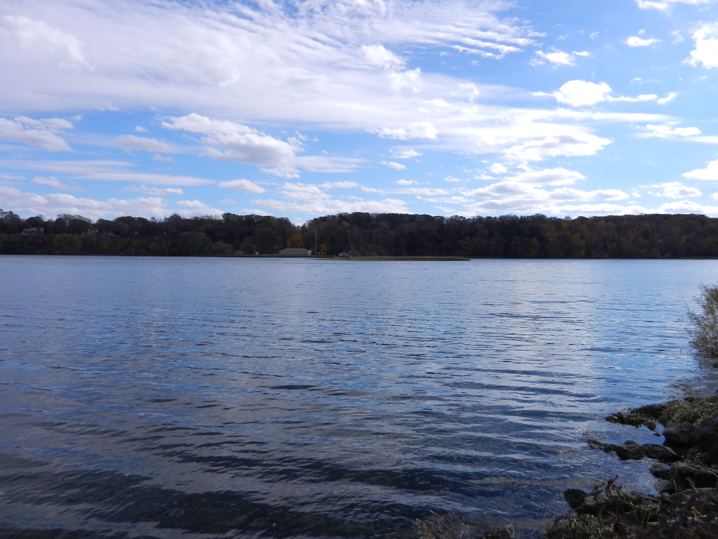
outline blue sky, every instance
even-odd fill
[[[718,217],[718,0],[505,1],[337,0],[275,1],[3,0],[0,11],[0,208],[24,215],[80,214],[93,219],[121,216],[220,215],[225,212],[286,216],[299,223],[320,215],[357,211],[465,215],[540,214],[563,216],[651,213],[699,213]]]

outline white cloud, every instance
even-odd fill
[[[695,170],[683,173],[683,176],[690,179],[706,180],[713,181],[718,181],[718,160],[717,160],[708,163],[705,169],[695,169]]]
[[[661,42],[661,40],[656,38],[644,39],[636,36],[632,36],[626,40],[626,44],[630,47],[646,47]]]
[[[225,212],[205,204],[198,200],[183,200],[175,203],[176,206],[185,209],[176,211],[176,213],[186,216],[193,215],[221,215]]]
[[[546,53],[542,51],[536,51],[537,58],[532,59],[532,65],[541,65],[547,62],[555,66],[575,66],[575,57],[589,57],[590,53],[587,51],[575,51],[571,53],[561,51],[557,49],[553,49],[552,52]]]
[[[403,148],[399,149],[394,149],[391,151],[393,158],[404,159],[408,159],[413,158],[420,157],[422,154],[412,149]]]
[[[664,105],[672,101],[676,98],[678,94],[675,92],[669,92],[665,97],[657,99],[656,103],[660,105]]]
[[[397,128],[388,128],[370,129],[369,131],[377,134],[382,138],[387,138],[403,140],[418,138],[423,139],[436,139],[439,131],[429,122],[417,122],[406,128],[401,127]]]
[[[401,200],[388,198],[383,200],[355,200],[350,202],[330,199],[315,200],[300,204],[300,203],[268,199],[264,200],[253,200],[252,204],[262,207],[266,207],[278,212],[293,212],[305,215],[327,215],[341,213],[363,212],[374,213],[409,213],[405,202]]]
[[[446,189],[430,188],[408,187],[408,188],[397,189],[392,193],[401,194],[419,196],[429,196],[446,195],[450,193]]]
[[[690,54],[690,58],[685,61],[692,66],[702,65],[706,68],[718,68],[718,23],[703,24],[699,29],[694,32],[692,36],[695,42],[695,48]]]
[[[417,183],[416,181],[410,180],[401,179],[396,182],[399,185],[403,186],[407,186],[416,185]]]
[[[166,143],[153,139],[131,135],[123,135],[116,138],[116,143],[126,150],[139,150],[148,152],[161,154],[176,153],[176,151],[173,147]]]
[[[225,120],[214,120],[195,113],[181,117],[172,117],[162,123],[163,127],[173,130],[182,130],[203,135],[202,142],[207,145],[205,155],[222,161],[234,161],[261,166],[264,172],[288,179],[298,177],[297,168],[303,168],[312,172],[320,172],[333,173],[353,171],[362,160],[358,159],[326,156],[296,156],[304,149],[300,139],[294,136],[286,141],[262,133],[255,129],[245,125]]]
[[[180,117],[172,117],[162,123],[163,127],[173,130],[181,130],[206,135],[201,141],[207,145],[206,154],[211,157],[222,160],[235,161],[263,166],[274,167],[279,170],[291,172],[295,169],[295,153],[301,149],[299,142],[286,142],[264,134],[250,127],[230,121],[213,120],[195,113]]]
[[[145,184],[182,186],[194,186],[207,185],[215,183],[207,179],[188,176],[179,176],[131,171],[134,164],[122,161],[98,161],[94,160],[82,161],[14,161],[6,160],[0,162],[0,166],[15,169],[23,169],[47,172],[51,174],[58,174],[71,175],[74,179],[85,180],[115,181]]]
[[[248,193],[261,193],[265,192],[265,189],[258,185],[248,180],[244,179],[234,179],[236,180],[227,181],[219,183],[217,187],[230,189],[234,191]]]
[[[152,158],[153,161],[164,162],[174,162],[173,158],[169,156],[157,154],[154,154]]]
[[[573,80],[562,85],[560,89],[552,94],[559,103],[566,104],[574,107],[578,107],[586,105],[593,105],[600,102],[605,101],[608,95],[612,91],[610,87],[607,83],[603,82],[599,84],[580,80]]]
[[[34,20],[24,16],[5,15],[1,20],[0,27],[4,27],[25,49],[34,49],[43,52],[50,52],[66,59],[75,64],[83,65],[87,63],[80,42],[75,36],[52,27],[42,21]]]
[[[137,190],[143,192],[147,194],[156,196],[177,195],[183,195],[184,191],[179,188],[156,188],[148,187],[143,185],[138,188],[127,190]]]
[[[136,126],[135,129],[136,133],[137,132],[147,133],[149,130],[141,126]]]
[[[48,151],[71,151],[70,147],[61,137],[56,134],[60,129],[69,129],[73,127],[71,123],[61,119],[32,120],[25,117],[18,117],[13,120],[9,120],[4,118],[0,118],[0,138],[15,142],[19,142]]]
[[[69,214],[82,215],[91,219],[95,219],[128,215],[160,218],[173,213],[166,209],[166,201],[161,198],[138,198],[129,200],[110,198],[103,201],[86,198],[78,198],[68,194],[51,194],[42,196],[34,193],[27,193],[14,188],[0,186],[0,198],[20,214],[52,216],[65,213]]]
[[[386,75],[389,80],[391,89],[396,93],[405,92],[414,93],[414,94],[419,92],[422,84],[421,71],[420,67],[415,69],[399,72],[389,72]]]
[[[220,201],[220,203],[225,204],[233,205],[237,202],[232,199],[224,199]]]
[[[34,183],[51,187],[61,190],[66,191],[83,191],[79,188],[74,186],[69,186],[63,183],[54,177],[50,176],[51,177],[35,177],[31,180]]]
[[[661,205],[658,209],[658,213],[691,213],[709,215],[714,215],[718,214],[718,206],[707,206],[701,205],[693,201],[683,200]]]
[[[612,141],[589,133],[575,132],[556,136],[552,136],[528,141],[508,148],[503,152],[506,157],[522,162],[531,161],[539,161],[547,158],[563,156],[592,156]]]
[[[648,124],[644,127],[649,131],[636,136],[640,138],[663,138],[690,137],[700,135],[701,131],[695,127],[685,127],[687,128],[672,127],[671,124],[656,125]]]
[[[594,105],[601,102],[635,102],[654,101],[658,99],[657,95],[653,94],[644,94],[634,97],[623,96],[615,97],[611,96],[612,90],[606,82],[596,83],[579,80],[573,80],[562,85],[560,89],[554,92],[549,94],[542,92],[534,92],[533,95],[538,96],[552,96],[560,103],[569,105],[573,107],[579,107],[589,105]]]
[[[444,178],[444,181],[450,183],[460,183],[463,181],[459,179],[451,176],[448,176]]]
[[[638,7],[645,10],[654,9],[666,12],[670,11],[673,4],[683,4],[697,6],[711,4],[717,0],[661,0],[657,1],[653,0],[636,0]]]
[[[669,182],[651,186],[651,187],[663,189],[663,190],[655,195],[670,198],[685,198],[702,196],[702,193],[698,189],[685,186],[679,182]]]
[[[386,70],[403,68],[404,64],[403,60],[381,45],[363,45],[360,49],[368,63],[373,66]]]
[[[580,180],[586,179],[582,174],[576,171],[572,171],[559,167],[560,168],[537,170],[524,172],[506,179],[515,182],[531,184],[537,186],[549,186],[570,185]]]
[[[507,167],[500,163],[495,163],[489,167],[489,170],[494,174],[505,174],[507,171]]]
[[[347,189],[358,188],[361,186],[355,182],[344,181],[342,182],[327,182],[320,184],[320,187],[326,189],[338,188],[343,189]]]
[[[406,166],[402,164],[394,162],[388,162],[382,161],[381,164],[385,165],[398,171],[405,170]]]

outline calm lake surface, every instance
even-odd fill
[[[614,456],[586,447],[589,436],[618,444],[629,438],[645,443],[658,441],[649,431],[608,424],[602,417],[619,409],[659,401],[678,391],[670,385],[712,376],[688,348],[686,311],[703,285],[718,283],[718,261],[565,261],[481,260],[469,262],[352,262],[309,260],[1,256],[0,261],[0,536],[25,538],[74,537],[212,538],[219,537],[388,537],[411,532],[413,519],[448,511],[485,527],[511,522],[528,535],[568,508],[560,493],[568,487],[591,488],[591,478],[620,476],[623,484],[651,492],[648,462],[621,462]]]

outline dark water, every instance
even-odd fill
[[[648,431],[606,424],[602,417],[618,409],[665,399],[674,381],[690,382],[705,374],[687,344],[685,313],[702,284],[718,282],[718,261],[473,261],[468,263],[350,262],[295,260],[19,257],[0,257],[0,535],[4,537],[387,537],[409,532],[414,518],[427,516],[429,510],[453,512],[484,527],[513,522],[525,534],[540,529],[555,515],[567,509],[560,493],[569,486],[590,487],[592,478],[620,475],[624,485],[651,491],[645,463],[620,463],[615,456],[587,449],[585,439],[656,441]]]

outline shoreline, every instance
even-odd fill
[[[718,392],[704,396],[686,395],[682,397],[613,413],[603,419],[609,422],[636,428],[645,427],[663,439],[662,443],[639,444],[629,439],[619,446],[592,439],[585,440],[591,449],[614,454],[622,461],[650,459],[653,463],[648,472],[654,477],[656,494],[647,494],[622,487],[617,476],[610,478],[596,478],[597,485],[589,492],[574,488],[565,489],[563,495],[570,508],[569,512],[555,517],[544,532],[537,535],[541,539],[631,539],[675,538],[706,539],[718,537]],[[434,514],[431,519],[415,521],[418,539],[518,539],[512,524],[490,531],[473,529],[454,515]]]

